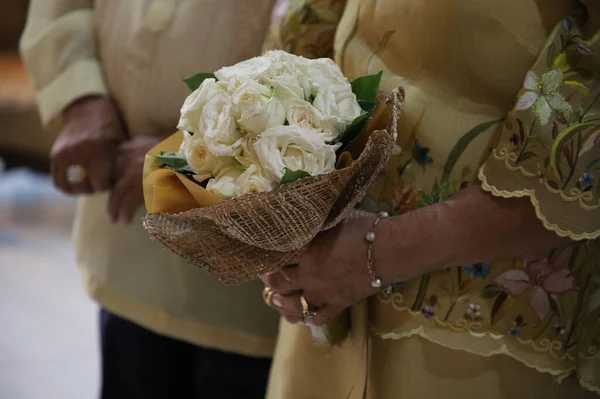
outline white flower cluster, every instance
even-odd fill
[[[362,113],[349,81],[344,77],[339,67],[330,59],[311,60],[281,51],[272,51],[261,56],[215,72],[216,79],[207,79],[186,100],[182,108],[178,129],[186,132],[180,151],[200,182],[210,179],[206,188],[225,199],[248,193],[269,191],[279,186],[286,171],[303,171],[313,176],[328,173],[335,169],[337,141],[344,129]]]

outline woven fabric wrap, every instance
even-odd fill
[[[252,280],[262,275],[279,270],[304,251],[316,235],[337,225],[351,209],[357,205],[388,161],[397,136],[397,125],[404,101],[404,91],[400,88],[384,96],[385,102],[392,110],[392,118],[387,130],[374,131],[359,158],[347,167],[328,174],[301,179],[281,186],[273,191],[242,196],[211,206],[174,214],[148,214],[143,221],[151,237],[190,263],[204,269],[226,285],[238,285]]]

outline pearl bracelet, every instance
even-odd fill
[[[383,284],[382,280],[376,275],[374,262],[373,255],[373,244],[377,238],[376,235],[375,230],[382,219],[389,217],[389,214],[386,212],[380,212],[370,232],[367,233],[365,238],[367,245],[368,262],[367,264],[369,276],[371,280],[371,286],[374,288],[382,288]]]

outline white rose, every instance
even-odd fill
[[[280,182],[285,173],[286,168],[292,171],[302,170],[314,176],[334,171],[336,160],[336,146],[327,145],[315,131],[302,129],[298,126],[278,126],[266,131],[256,142],[254,146],[261,165],[268,177],[275,181]]]
[[[278,183],[271,180],[266,177],[263,170],[257,165],[251,165],[245,172],[240,175],[236,182],[237,195],[247,194],[250,193],[267,192],[272,190],[278,186]]]
[[[234,108],[228,93],[218,93],[208,102],[204,108],[200,119],[199,128],[209,150],[213,155],[220,156],[235,156],[241,143],[242,136],[241,132],[237,130],[234,115]]]
[[[239,87],[233,94],[233,104],[238,107],[240,115],[238,123],[243,130],[252,135],[258,135],[271,127],[285,124],[285,109],[282,102],[274,94],[269,88],[254,81],[248,80]]]
[[[241,62],[233,66],[223,68],[215,72],[215,76],[221,81],[229,84],[229,87],[235,89],[244,82],[248,80],[257,80],[264,75],[271,68],[272,62],[271,60],[265,57],[257,57]]]
[[[271,66],[268,73],[271,77],[276,77],[299,73],[306,75],[308,75],[311,60],[279,50],[273,50],[264,54],[263,57],[271,61]]]
[[[204,80],[200,87],[187,97],[181,109],[181,116],[177,128],[180,130],[195,133],[199,133],[199,124],[204,106],[217,94],[226,92],[226,87],[222,84],[218,83],[214,78]]]
[[[217,176],[209,181],[206,188],[218,196],[225,199],[232,198],[236,196],[237,189],[236,182],[243,172],[238,166],[231,166],[221,170]]]
[[[300,100],[296,100],[286,104],[286,111],[287,119],[290,125],[296,125],[307,130],[315,130],[321,137],[324,142],[331,142],[337,139],[340,133],[345,126],[341,119],[333,117],[325,117],[321,112],[308,102]]]
[[[244,168],[249,168],[250,166],[259,162],[258,157],[254,148],[254,144],[258,138],[250,136],[245,136],[242,140],[238,153],[235,157],[236,161]]]
[[[217,176],[220,171],[225,168],[235,164],[235,159],[232,157],[221,157],[213,155],[209,150],[202,136],[198,134],[192,135],[184,131],[184,137],[179,151],[186,159],[188,164],[195,173],[195,179],[200,182],[212,177]]]
[[[362,114],[363,110],[358,103],[356,96],[352,91],[350,85],[345,86],[333,86],[325,88],[317,94],[313,102],[313,106],[323,113],[324,115],[337,117],[347,122],[351,122],[352,121]]]
[[[321,58],[323,59],[310,60],[308,64],[308,76],[311,82],[311,87],[314,95],[320,90],[333,85],[338,86],[349,85],[348,79],[344,76],[342,71],[338,65],[331,59],[327,58]]]
[[[262,81],[272,86],[284,103],[291,99],[296,99],[307,100],[311,95],[312,91],[309,76],[309,60],[305,58],[290,54],[283,51],[276,50],[265,53],[264,57],[271,61],[271,66],[262,76]]]

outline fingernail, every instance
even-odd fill
[[[278,307],[282,307],[282,300],[280,296],[278,295],[274,295],[272,299],[272,302],[274,306]]]

